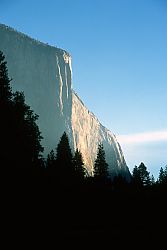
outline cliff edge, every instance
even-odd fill
[[[24,91],[26,99],[26,101],[39,116],[38,124],[42,133],[43,139],[42,143],[45,149],[45,156],[49,153],[51,149],[55,149],[63,132],[66,131],[69,137],[73,152],[77,147],[82,153],[85,164],[89,173],[92,174],[94,161],[96,157],[98,144],[99,142],[103,143],[106,154],[106,159],[109,165],[109,169],[111,176],[121,174],[129,179],[130,173],[125,161],[121,148],[115,136],[99,122],[95,115],[88,110],[78,96],[72,89],[72,77],[71,56],[64,50],[42,43],[7,26],[0,24],[0,50],[5,54],[9,72],[9,77],[13,78],[12,85],[13,90]]]

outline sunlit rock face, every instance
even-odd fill
[[[73,152],[77,147],[81,150],[85,164],[90,174],[93,172],[93,166],[97,151],[98,143],[102,142],[104,146],[106,154],[106,159],[109,165],[109,169],[112,176],[120,173],[129,178],[130,174],[122,153],[121,149],[115,137],[111,132],[101,125],[97,118],[87,109],[77,95],[77,94],[72,91],[72,80],[71,57],[66,51],[40,42],[33,39],[6,26],[0,24],[0,49],[5,55],[9,72],[9,76],[13,79],[12,84],[13,91],[14,90],[24,91],[27,102],[39,117],[38,123],[43,137],[42,143],[45,149],[44,156],[52,149],[55,149],[60,138],[65,130],[68,134]]]
[[[97,154],[97,150],[99,142],[103,143],[106,155],[106,160],[109,165],[109,171],[111,175],[116,175],[120,173],[128,178],[129,174],[129,171],[126,164],[121,148],[115,136],[107,129],[102,125],[93,113],[88,110],[75,92],[73,92],[72,97],[72,129],[73,133],[74,147],[79,149],[82,153],[84,157],[84,162],[90,174],[93,172],[94,159],[95,160]]]

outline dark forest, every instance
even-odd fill
[[[24,92],[12,92],[12,79],[9,79],[7,65],[5,61],[5,56],[0,51],[0,146],[0,160],[2,187],[2,193],[4,198],[3,207],[5,215],[5,221],[3,231],[7,232],[9,241],[17,240],[17,236],[22,239],[24,248],[32,240],[39,242],[47,241],[55,243],[62,239],[61,244],[64,242],[78,242],[85,245],[91,242],[95,247],[95,244],[102,244],[103,248],[106,249],[105,244],[112,246],[115,242],[118,247],[122,244],[133,246],[134,250],[139,246],[143,247],[144,242],[159,244],[165,241],[167,215],[166,215],[167,185],[167,166],[159,166],[159,178],[156,180],[151,176],[142,160],[140,166],[135,166],[131,174],[131,179],[127,180],[123,175],[113,176],[108,175],[108,165],[105,159],[105,152],[102,144],[99,142],[97,155],[94,165],[94,172],[92,176],[88,175],[83,161],[82,154],[78,149],[73,153],[70,147],[68,136],[65,131],[60,139],[59,143],[48,155],[46,159],[43,156],[43,148],[41,143],[42,135],[37,124],[38,116],[25,101]]]

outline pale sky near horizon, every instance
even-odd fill
[[[163,0],[77,0],[70,1],[66,0],[28,0],[0,0],[0,22],[10,26],[39,40],[66,50],[72,55],[73,77],[73,87],[88,108],[97,116],[101,123],[113,132],[118,138],[123,150],[128,165],[131,171],[134,166],[144,162],[151,173],[157,178],[160,167],[164,167],[167,163],[167,60],[167,1]]]

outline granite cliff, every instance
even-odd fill
[[[87,170],[91,174],[93,170],[93,165],[97,152],[98,143],[102,141],[106,154],[106,159],[109,165],[109,171],[112,176],[119,174],[119,173],[129,178],[130,173],[125,161],[121,148],[115,136],[99,122],[95,115],[88,110],[78,96],[72,89],[72,77],[71,56],[66,51],[43,43],[31,38],[26,35],[16,31],[13,29],[4,25],[0,24],[0,49],[4,54],[8,64],[9,76],[13,79],[12,84],[13,91],[14,90],[24,91],[27,102],[39,117],[38,123],[43,137],[42,143],[45,149],[45,157],[50,150],[55,148],[63,132],[66,131],[69,137],[71,145],[73,151],[77,148],[81,150]]]

